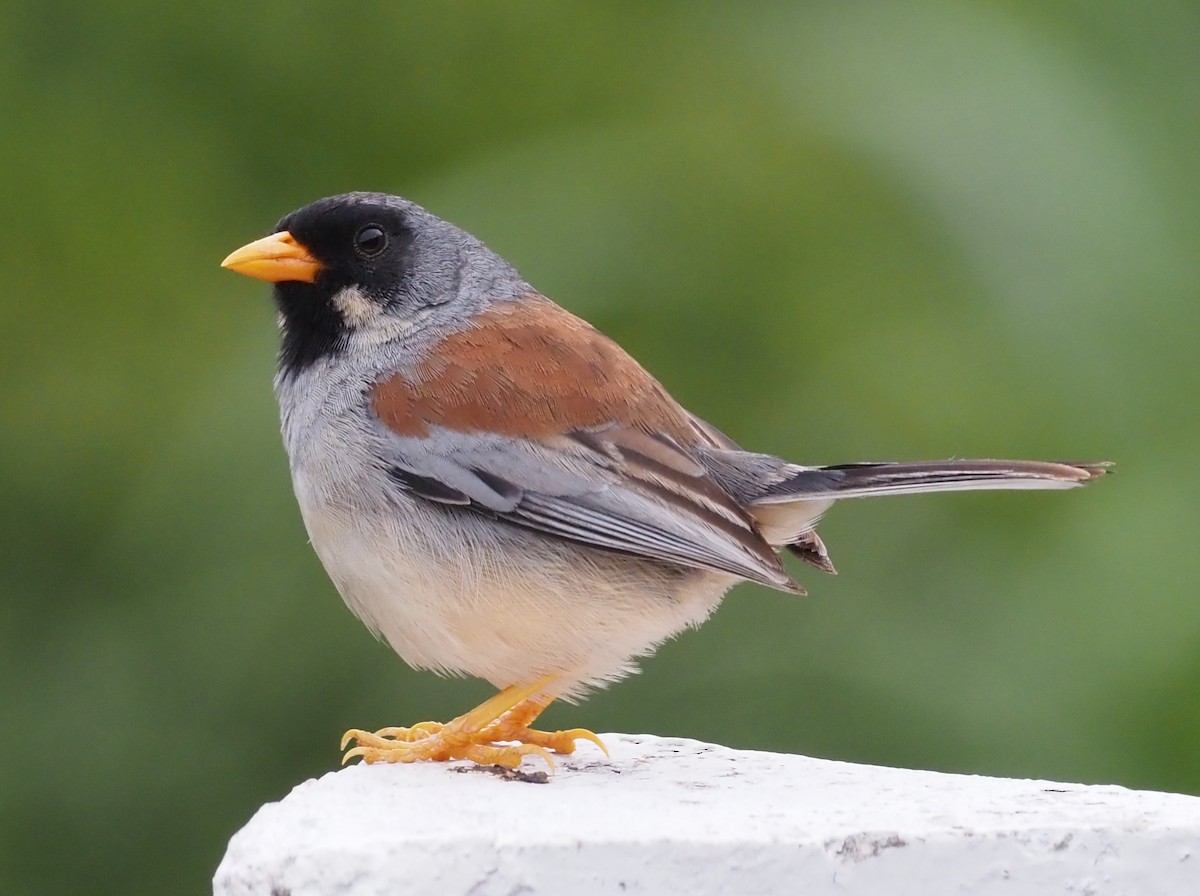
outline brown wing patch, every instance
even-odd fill
[[[548,439],[574,431],[617,425],[665,435],[688,447],[698,439],[688,415],[652,376],[614,342],[583,321],[537,294],[516,302],[500,303],[479,316],[473,327],[448,336],[410,378],[397,374],[373,387],[372,406],[382,423],[401,436],[424,436],[433,424],[460,432],[489,432],[523,438]]]

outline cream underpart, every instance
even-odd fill
[[[564,695],[579,694],[588,687],[615,680],[634,670],[629,658],[643,654],[683,628],[700,624],[714,610],[733,578],[709,573],[673,569],[548,538],[459,508],[445,508],[402,495],[393,497],[395,516],[337,506],[305,475],[296,476],[296,489],[313,546],[350,609],[412,666],[480,677],[499,687],[533,682],[547,675],[560,677]]]

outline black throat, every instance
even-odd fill
[[[345,345],[347,330],[340,314],[332,306],[327,289],[320,289],[311,283],[293,282],[278,283],[273,290],[275,302],[282,316],[282,340],[278,362],[279,369],[285,378],[294,377],[321,360],[338,354]]]

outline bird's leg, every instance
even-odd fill
[[[576,748],[575,740],[588,740],[600,748],[608,756],[608,749],[594,732],[580,728],[550,732],[533,729],[529,726],[555,698],[542,693],[525,699],[512,707],[486,727],[483,732],[491,741],[513,741],[545,748],[561,754],[572,754]]]
[[[343,763],[359,755],[366,763],[385,762],[445,761],[452,759],[468,759],[481,764],[493,764],[516,768],[526,755],[538,755],[554,768],[548,749],[561,753],[573,753],[576,739],[589,739],[607,751],[594,733],[582,729],[554,732],[533,731],[527,727],[554,698],[545,692],[555,680],[548,676],[531,685],[510,686],[472,710],[448,723],[423,722],[407,728],[385,728],[373,733],[353,728],[343,735],[341,745],[343,750],[352,739],[358,744],[344,753]],[[512,742],[516,744],[500,746],[497,742]]]

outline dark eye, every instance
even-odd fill
[[[388,239],[386,232],[377,225],[368,224],[358,230],[354,237],[354,244],[356,252],[362,256],[370,258],[378,255],[387,247]]]

